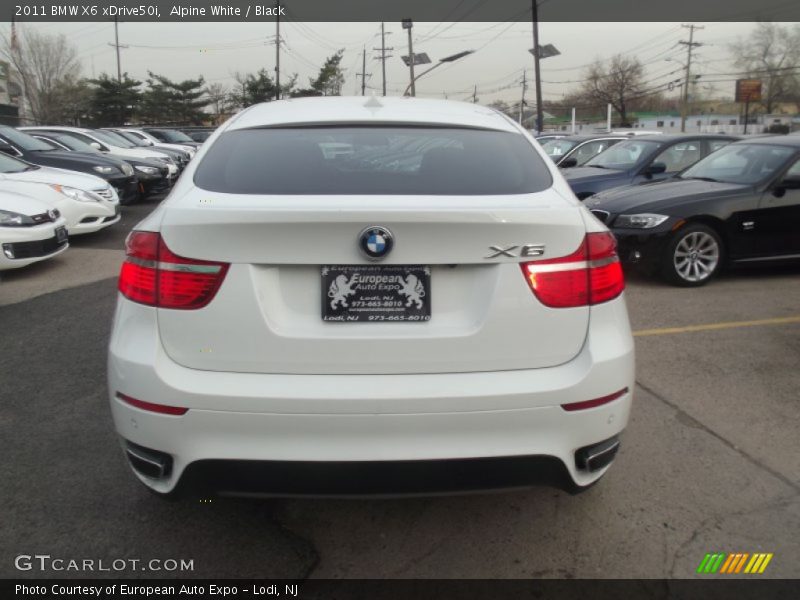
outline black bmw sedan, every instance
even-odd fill
[[[734,136],[710,134],[676,134],[672,135],[660,135],[638,136],[615,144],[581,166],[565,170],[564,175],[576,196],[582,200],[604,190],[631,184],[644,184],[668,178],[691,165],[711,153],[739,138]]]
[[[618,240],[620,257],[625,262],[639,265],[649,272],[658,273],[671,283],[683,286],[700,286],[712,279],[724,265],[771,264],[800,260],[800,137],[761,137],[727,145],[670,179],[644,186],[628,186],[596,194],[584,202],[594,215],[609,226]]]

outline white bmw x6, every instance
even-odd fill
[[[550,483],[578,492],[598,480],[612,463],[629,416],[634,382],[634,350],[623,292],[624,284],[612,234],[577,201],[556,168],[526,131],[498,112],[472,104],[418,98],[297,98],[254,106],[233,117],[205,143],[167,199],[129,234],[109,352],[109,392],[114,421],[129,463],[140,480],[157,494],[206,493],[262,495],[438,493]]]

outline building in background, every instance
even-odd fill
[[[22,101],[22,87],[15,72],[11,68],[8,62],[0,61],[0,123],[15,126],[20,124],[20,108]]]

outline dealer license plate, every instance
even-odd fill
[[[332,322],[422,322],[431,320],[431,272],[429,266],[373,265],[323,266],[321,270],[322,320]]]

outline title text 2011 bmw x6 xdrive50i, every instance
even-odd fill
[[[168,198],[131,232],[119,281],[119,295],[109,352],[109,395],[114,421],[133,471],[151,489],[163,495],[186,490],[273,495],[320,494],[393,494],[511,487],[560,476],[563,486],[581,490],[601,477],[614,457],[631,407],[634,378],[633,345],[623,293],[624,284],[613,237],[574,197],[559,172],[527,132],[498,112],[466,103],[396,98],[307,98],[253,106],[231,119],[203,145]]]

